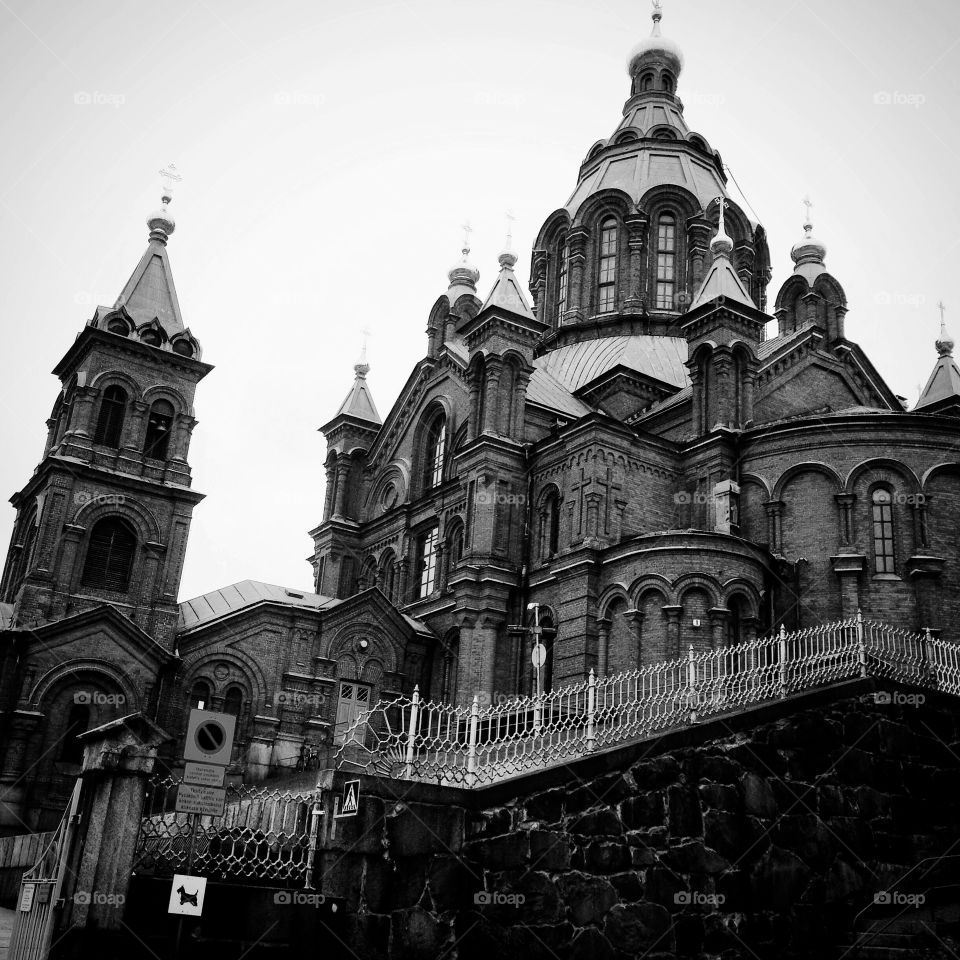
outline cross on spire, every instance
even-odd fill
[[[811,224],[810,208],[814,205],[808,194],[801,201],[805,208],[805,226],[810,226]]]
[[[465,255],[469,253],[470,249],[470,235],[474,230],[467,219],[462,226],[464,232],[463,251]]]
[[[512,230],[513,224],[517,219],[515,215],[509,210],[505,212],[505,216],[507,223],[506,248],[508,250],[512,249]]]
[[[937,304],[941,317],[941,327],[945,326],[945,313],[946,307],[942,300]]]
[[[174,184],[181,182],[183,178],[179,173],[174,163],[171,162],[164,168],[159,171],[162,179],[162,199],[165,204],[171,200]]]
[[[729,201],[724,196],[719,196],[715,199],[718,204],[719,210],[718,235],[722,235],[725,234],[725,228],[724,224],[725,220],[725,208]]]
[[[652,0],[652,5],[653,9],[652,18],[655,22],[660,20],[662,16],[662,0]]]

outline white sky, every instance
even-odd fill
[[[371,388],[384,417],[425,346],[425,320],[459,251],[462,221],[470,218],[482,297],[493,281],[508,208],[519,218],[513,231],[525,280],[532,241],[545,217],[567,200],[589,145],[614,131],[628,92],[626,53],[650,29],[649,4],[626,0],[462,3],[425,0],[385,4],[323,0],[168,0],[164,4],[2,0],[0,15],[0,262],[3,266],[3,351],[0,355],[0,491],[6,497],[24,484],[38,461],[58,384],[49,373],[98,303],[112,304],[147,244],[146,214],[158,205],[160,167],[174,160],[183,175],[173,207],[179,227],[168,245],[184,317],[216,368],[200,386],[192,453],[195,487],[209,496],[195,511],[181,599],[245,578],[310,588],[308,530],[322,519],[324,442],[315,429],[332,416],[350,387],[364,327],[370,327]],[[959,253],[957,175],[960,164],[960,5],[953,0],[666,0],[663,30],[683,47],[687,64],[678,86],[689,125],[720,151],[768,232],[775,271],[770,301],[792,266],[788,249],[801,234],[802,196],[811,193],[816,235],[829,246],[827,264],[849,295],[848,336],[862,345],[893,389],[913,401],[933,366],[941,296],[960,335],[960,298],[952,289]],[[14,510],[0,507],[0,544],[8,543]]]

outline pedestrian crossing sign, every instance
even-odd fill
[[[338,818],[351,817],[357,816],[358,812],[360,795],[360,780],[347,781],[343,784],[342,795],[340,804],[340,808],[336,815]]]

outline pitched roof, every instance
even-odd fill
[[[601,376],[616,366],[621,365],[659,381],[677,387],[684,387],[689,381],[685,362],[687,358],[687,342],[684,338],[643,335],[623,335],[579,342],[555,349],[534,361],[535,365],[549,374],[570,392],[574,392]]]
[[[500,272],[495,283],[482,307],[482,311],[492,307],[497,307],[520,315],[528,319],[535,319],[527,302],[520,285],[509,263],[502,259]]]
[[[191,630],[260,602],[270,602],[317,610],[328,608],[342,601],[306,591],[296,590],[252,580],[245,580],[221,588],[179,604],[179,630],[184,631]]]
[[[716,255],[691,305],[691,310],[717,299],[722,296],[751,307],[756,307],[734,269],[729,257],[721,253]]]
[[[532,375],[528,384],[526,398],[528,402],[534,403],[559,413],[577,417],[585,416],[591,412],[591,408],[577,398],[548,372],[541,368],[537,367]]]
[[[371,422],[379,426],[382,422],[374,402],[370,388],[366,380],[366,364],[359,364],[355,366],[356,376],[353,386],[337,412],[334,418],[344,415]]]
[[[116,307],[123,305],[138,326],[157,318],[169,337],[183,331],[184,327],[165,244],[152,239],[144,254],[114,305]]]
[[[937,404],[947,400],[960,400],[960,370],[951,354],[947,354],[940,356],[928,381],[914,409],[919,409]]]

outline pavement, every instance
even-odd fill
[[[0,960],[7,960],[8,951],[11,935],[15,911],[13,910],[0,907]]]

